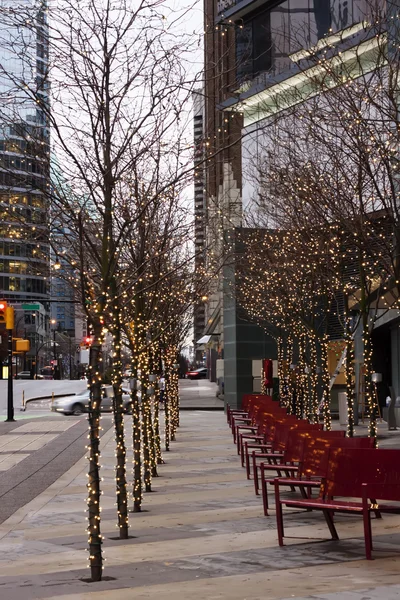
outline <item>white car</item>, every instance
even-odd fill
[[[87,389],[75,395],[55,398],[51,408],[52,412],[59,412],[68,415],[79,415],[88,411],[89,401],[89,390]],[[106,411],[111,412],[113,407],[113,386],[103,386],[102,390],[101,411]],[[131,398],[129,390],[123,389],[122,401],[123,399],[124,412],[130,412],[131,402]]]

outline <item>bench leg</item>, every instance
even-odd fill
[[[288,479],[289,478],[292,476],[292,472],[288,471],[285,470],[284,473],[285,471],[285,475]],[[290,490],[293,492],[297,491],[296,490],[296,488],[292,485],[290,485]]]
[[[310,490],[305,490],[300,484],[299,488],[301,496],[305,499],[309,499],[308,492]]]
[[[283,541],[284,535],[283,519],[283,515],[282,506],[280,502],[279,486],[276,481],[274,485],[275,495],[276,517],[277,523],[277,530],[279,547],[284,545]]]
[[[258,475],[256,459],[256,453],[254,450],[252,453],[253,473],[253,477],[255,492],[256,495],[259,495],[259,486]]]
[[[246,467],[246,471],[247,479],[250,480],[250,474],[251,476],[250,467],[250,459],[249,452],[247,447],[247,443],[246,442],[245,455]]]
[[[245,447],[244,449],[245,443],[247,446],[247,442],[244,443],[242,438],[241,443],[241,464],[243,468],[244,466],[244,459],[245,461],[244,452]]]
[[[339,537],[336,530],[333,520],[333,515],[332,511],[328,510],[323,510],[323,513],[330,532],[333,540],[339,540]]]
[[[381,512],[378,510],[374,510],[376,520],[377,519],[381,519],[382,517]],[[376,505],[377,503],[376,499],[371,499],[371,503]]]
[[[367,560],[372,560],[372,551],[373,547],[372,540],[371,517],[370,513],[368,509],[364,509],[363,512],[364,534],[365,542],[365,551]]]
[[[268,500],[267,483],[265,480],[265,472],[260,466],[261,472],[261,486],[263,503],[264,515],[268,517],[268,507],[269,509]]]

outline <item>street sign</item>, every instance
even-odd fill
[[[24,310],[30,310],[34,311],[36,310],[40,310],[41,305],[39,304],[22,304],[21,308]]]

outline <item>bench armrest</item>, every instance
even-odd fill
[[[271,452],[263,453],[258,453],[253,450],[252,455],[253,456],[254,455],[256,459],[261,458],[278,458],[280,459],[284,457],[284,453],[275,453]]]
[[[320,482],[316,481],[304,480],[296,478],[285,478],[281,477],[279,478],[275,478],[270,481],[271,485],[280,485],[284,486],[291,485],[306,488],[320,488]],[[291,470],[287,469],[289,471]]]

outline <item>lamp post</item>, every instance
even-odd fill
[[[55,319],[51,319],[51,323],[53,326],[53,358],[54,372],[53,370],[54,375],[54,379],[57,380],[58,378],[58,362],[56,354],[56,321]]]
[[[67,336],[69,337],[69,378],[71,381],[73,377],[72,376],[72,341],[71,336]]]

